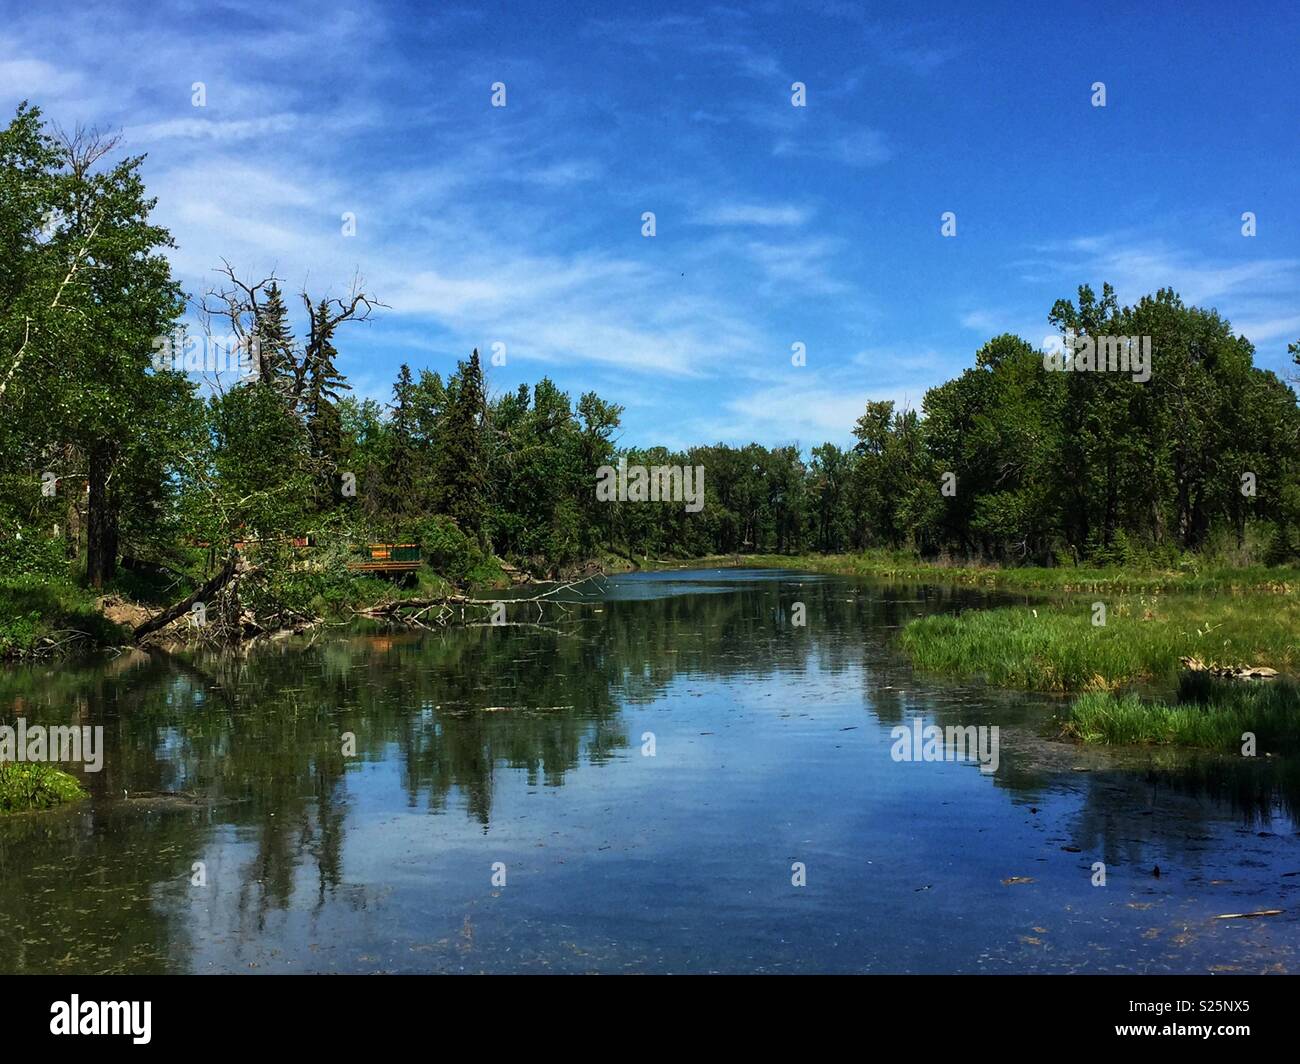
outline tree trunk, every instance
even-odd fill
[[[69,487],[66,502],[64,532],[65,554],[68,561],[75,561],[80,555],[81,518],[78,496],[72,493],[73,489]]]
[[[65,501],[65,512],[64,531],[65,553],[68,560],[75,561],[80,555],[81,517],[80,507],[81,485],[80,479],[68,475],[68,471],[76,468],[76,448],[69,444],[64,450],[65,474],[62,484]]]
[[[90,586],[97,589],[116,575],[118,527],[117,508],[109,484],[115,458],[107,446],[97,445],[91,450],[89,458],[89,497],[87,519],[87,579]]]

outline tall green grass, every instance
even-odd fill
[[[982,676],[997,686],[1054,691],[1108,690],[1133,681],[1175,681],[1181,656],[1196,657],[1208,663],[1266,665],[1283,672],[1300,670],[1300,597],[1251,594],[1194,596],[1112,596],[1102,599],[1108,609],[1105,626],[1092,625],[1092,601],[1082,597],[1028,606],[966,611],[958,615],[937,615],[912,621],[900,635],[900,646],[920,669],[966,676]]]
[[[1293,750],[1300,747],[1300,683],[1282,680],[1273,682],[1212,681],[1202,692],[1189,692],[1184,684],[1177,702],[1145,701],[1133,692],[1121,695],[1102,691],[1087,692],[1075,700],[1064,728],[1065,733],[1086,742],[1115,745],[1152,744],[1178,744],[1240,754],[1245,732],[1255,736],[1257,754]]]
[[[1066,593],[1108,591],[1122,593],[1173,591],[1251,590],[1283,593],[1300,591],[1300,566],[1276,567],[1255,566],[1236,568],[1190,564],[1177,569],[1085,568],[1070,566],[1046,567],[1002,567],[951,562],[943,563],[924,562],[909,552],[876,550],[855,554],[827,555],[763,555],[741,556],[742,564],[861,576],[908,583],[944,583],[1016,590],[1040,590]]]

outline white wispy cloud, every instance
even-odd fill
[[[1243,236],[1239,252],[1210,255],[1177,245],[1167,238],[1127,230],[1075,237],[1037,247],[1042,255],[1018,264],[1033,271],[1071,279],[1090,278],[1096,291],[1104,281],[1112,284],[1121,303],[1131,304],[1163,287],[1175,290],[1186,304],[1215,309],[1231,322],[1235,332],[1248,338],[1260,348],[1260,364],[1277,368],[1285,365],[1285,341],[1295,339],[1295,293],[1300,290],[1300,258],[1272,256],[1246,257],[1256,245]]]
[[[888,162],[894,155],[881,131],[865,128],[825,133],[816,133],[806,136],[785,136],[775,142],[772,153],[776,156],[821,158],[853,167],[870,167]]]
[[[812,208],[791,204],[772,205],[752,203],[720,204],[696,213],[692,219],[696,224],[716,226],[796,227],[804,224],[813,216]]]

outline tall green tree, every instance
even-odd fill
[[[488,500],[486,476],[486,395],[478,349],[474,349],[469,360],[460,362],[456,373],[448,383],[446,409],[438,428],[434,460],[438,510],[453,519],[463,533],[486,545]]]

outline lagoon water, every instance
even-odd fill
[[[0,818],[0,972],[1128,972],[1295,971],[1300,963],[1300,775],[1293,761],[1085,749],[1052,738],[1063,701],[913,673],[891,642],[909,618],[988,602],[976,592],[900,587],[784,571],[694,570],[613,577],[570,615],[550,607],[540,625],[416,632],[337,627],[236,655],[139,653],[0,671],[0,720],[105,727],[104,770],[83,776],[93,798],[68,809]],[[894,761],[891,728],[923,724],[999,726],[999,766],[989,775],[972,763]],[[1216,915],[1283,908],[1282,916],[1217,921]],[[537,620],[536,607],[519,607],[512,619]],[[343,756],[344,734],[355,735],[355,757]],[[791,884],[797,862],[807,885]]]

